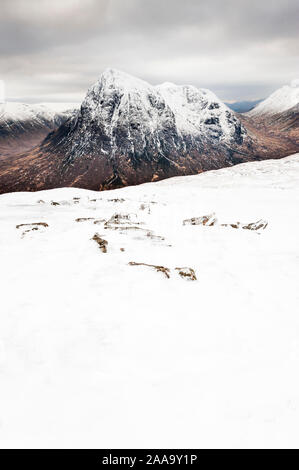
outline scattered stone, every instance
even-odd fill
[[[236,229],[243,228],[241,229],[253,230],[257,231],[263,229],[263,230],[267,227],[268,223],[267,221],[261,219],[256,222],[251,223],[244,225],[237,221],[238,222],[219,224],[223,227],[230,227]],[[200,217],[195,217],[190,219],[186,219],[183,221],[183,225],[197,225],[212,226],[216,225],[218,221],[214,212],[212,214]]]
[[[179,275],[183,278],[193,281],[197,280],[197,278],[194,269],[193,269],[189,267],[176,267],[175,269],[177,270]]]
[[[263,230],[267,227],[268,223],[268,222],[263,220],[259,220],[259,221],[251,223],[245,225],[241,225],[241,223],[239,222],[233,223],[221,224],[221,226],[226,227],[231,227],[237,229],[241,228],[244,229],[249,230],[253,230],[257,231],[261,229],[263,229]]]
[[[150,205],[151,203],[148,204],[142,203],[139,208],[139,210],[142,210],[143,211],[147,209],[148,214],[151,214],[151,210]]]
[[[26,234],[27,233],[34,231],[38,231],[40,229],[37,227],[33,227],[30,229],[24,230],[22,233],[22,239]]]
[[[186,219],[183,221],[183,225],[195,225],[214,226],[217,222],[217,218],[215,217],[215,213],[212,213],[212,214],[200,217],[195,217],[190,219]]]
[[[87,217],[85,218],[78,218],[74,220],[77,222],[81,222],[88,221],[96,219],[92,217]]]
[[[162,236],[156,235],[151,231],[147,231],[146,237],[147,236],[149,238],[154,240],[165,241],[165,238]]]
[[[222,224],[220,225],[226,227],[231,227],[236,229],[240,228],[240,222],[235,222],[237,223]]]
[[[127,226],[121,225],[122,226],[112,225],[106,225],[105,223],[104,229],[118,230],[121,231],[136,230],[145,231],[147,230],[138,226],[131,225]]]
[[[35,223],[27,223],[16,225],[16,228],[19,229],[20,227],[29,226],[29,227],[34,226],[41,226],[46,227],[50,226],[46,223],[44,222],[39,222]],[[36,230],[38,229],[36,228],[35,228]]]
[[[59,206],[60,204],[60,203],[53,201],[51,201],[51,205],[55,206]]]
[[[46,202],[44,201],[40,199],[41,200],[36,201],[38,202],[36,203],[43,204]]]
[[[117,198],[113,199],[108,199],[108,202],[114,202],[114,203],[118,202],[122,203],[125,202],[125,199],[121,198]]]
[[[167,278],[170,278],[170,272],[169,268],[162,266],[154,265],[145,263],[129,262],[129,265],[134,266],[145,266],[153,268],[158,272],[162,272]]]
[[[125,251],[125,248],[120,248],[120,251],[123,252]]]
[[[113,224],[125,224],[130,223],[130,215],[128,214],[115,214],[104,224],[107,226]]]
[[[104,219],[96,219],[95,221],[94,219],[94,224],[99,225],[107,221]]]
[[[94,240],[99,246],[99,247],[103,253],[107,253],[107,249],[108,241],[105,240],[100,237],[98,233],[95,233],[91,240]]]
[[[122,228],[118,226],[129,225],[140,225],[143,223],[139,222],[138,222],[136,214],[114,214],[109,220],[105,222],[105,229],[107,228],[111,229],[115,229]],[[133,216],[134,220],[131,220]]]
[[[263,230],[268,226],[268,222],[264,220],[261,219],[256,222],[251,223],[242,226],[243,229],[252,230],[258,230],[262,229]]]

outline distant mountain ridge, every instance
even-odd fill
[[[280,88],[273,93],[266,99],[259,103],[255,108],[248,112],[248,116],[253,117],[264,115],[273,115],[284,112],[291,109],[299,103],[299,80],[293,80],[290,85],[286,85]]]
[[[79,105],[74,103],[53,103],[29,104],[14,102],[6,102],[0,104],[0,154],[6,155],[18,153],[20,151],[24,151],[26,147],[31,148],[36,144],[40,143],[47,134],[58,127],[74,114]]]

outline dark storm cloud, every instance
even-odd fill
[[[210,87],[225,99],[260,97],[299,75],[298,65],[299,9],[298,0],[173,0],[0,0],[0,78],[5,79],[10,96],[29,97],[36,99],[72,100],[81,98],[90,84],[94,81],[105,67],[116,67],[155,83],[166,80],[181,83],[192,83],[198,86]]]

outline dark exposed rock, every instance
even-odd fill
[[[94,240],[96,242],[103,253],[107,253],[107,249],[108,241],[107,242],[104,238],[103,240],[98,233],[95,233],[91,240]]]
[[[263,230],[268,226],[268,222],[264,220],[259,220],[256,222],[251,223],[242,226],[243,229],[252,230]]]
[[[186,219],[183,221],[183,225],[195,225],[214,226],[217,222],[217,218],[216,218],[214,213],[212,213],[212,214],[204,216],[191,218],[192,219]]]
[[[16,228],[19,229],[20,227],[31,226],[39,226],[48,227],[49,225],[47,223],[43,222],[36,222],[32,223],[25,223],[16,225]]]
[[[242,228],[242,229],[251,230],[255,230],[255,231],[263,229],[263,230],[268,226],[268,222],[263,220],[258,220],[257,222],[253,222],[245,225],[240,223],[241,222],[229,223],[221,224],[221,226],[226,227],[231,227],[235,229]]]
[[[85,217],[83,218],[78,218],[74,220],[77,222],[82,222],[86,221],[95,220],[95,218],[91,217]]]
[[[106,220],[104,219],[96,219],[95,221],[94,219],[94,224],[97,225],[99,225],[106,222]]]
[[[108,202],[115,202],[113,203],[122,202],[120,203],[125,202],[125,199],[121,198],[115,198],[113,199],[108,199]]]
[[[129,262],[129,265],[134,266],[145,266],[153,268],[158,272],[162,272],[167,278],[170,278],[170,272],[169,268],[162,266],[149,264],[145,263]]]
[[[197,278],[194,269],[193,269],[189,267],[176,267],[178,268],[174,268],[178,271],[178,274],[183,278],[194,281],[198,279]]]
[[[240,222],[235,222],[237,223],[231,223],[221,224],[221,226],[225,227],[229,227],[237,229],[240,227]]]

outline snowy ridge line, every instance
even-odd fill
[[[273,93],[266,99],[260,103],[254,108],[246,114],[251,117],[253,117],[265,114],[272,115],[286,111],[296,106],[299,102],[299,80],[294,80],[290,85],[286,85],[277,90]]]
[[[13,102],[7,102],[0,105],[0,124],[4,124],[8,122],[14,122],[12,123],[29,121],[42,123],[45,121],[51,121],[61,114],[70,114],[75,110],[79,108],[79,104],[73,103],[43,103],[30,105],[25,103]]]

